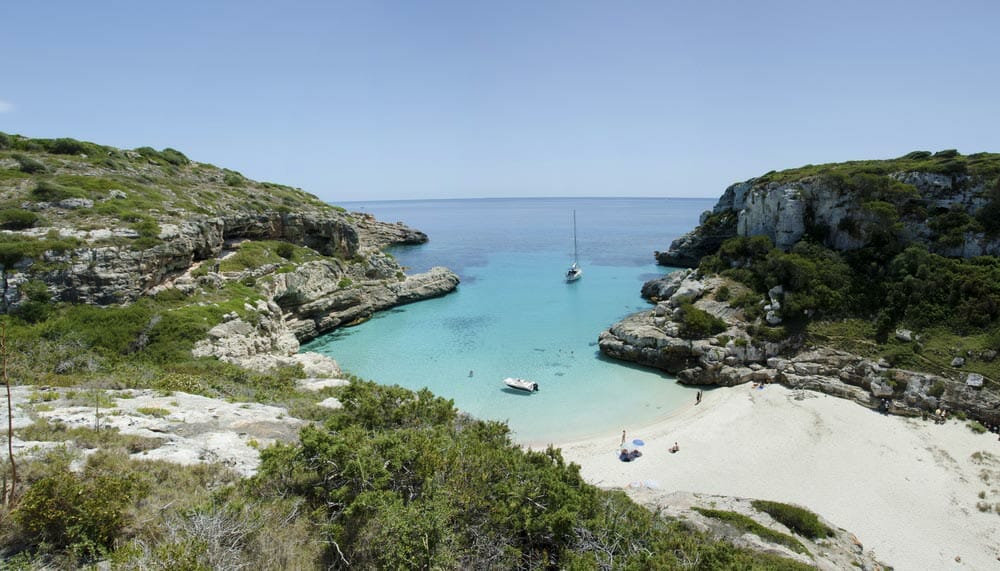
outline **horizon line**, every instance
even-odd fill
[[[613,199],[617,200],[624,199],[665,200],[718,200],[718,197],[678,196],[584,196],[577,197],[571,196],[530,196],[516,197],[486,196],[484,197],[453,197],[419,198],[377,199],[361,199],[333,201],[325,201],[329,204],[334,204],[368,202],[398,202],[421,201],[450,201],[473,200],[606,200]]]

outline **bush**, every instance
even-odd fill
[[[34,189],[30,190],[30,196],[35,200],[45,202],[56,202],[70,198],[85,198],[85,194],[81,189],[67,187],[48,181],[39,181]]]
[[[707,312],[696,307],[690,303],[683,303],[681,306],[682,317],[681,326],[681,335],[687,338],[703,338],[720,333],[726,330],[726,323],[721,319]]]
[[[49,152],[53,154],[72,155],[82,154],[87,152],[87,145],[80,141],[70,138],[59,138],[51,142],[48,147]]]
[[[20,171],[29,174],[36,174],[48,172],[48,169],[45,164],[32,158],[21,155],[14,155],[14,159],[18,161]]]
[[[21,285],[19,289],[22,295],[28,299],[34,301],[39,301],[46,302],[50,301],[50,293],[47,285],[44,281],[38,280],[31,280]]]
[[[19,230],[29,228],[35,225],[39,218],[36,213],[26,210],[18,208],[0,210],[0,228],[11,230]]]
[[[929,388],[928,393],[930,396],[937,397],[941,397],[945,390],[945,386],[944,381],[938,380]]]
[[[292,244],[285,242],[278,244],[275,250],[276,254],[281,257],[287,260],[291,260],[295,253],[295,248]]]
[[[724,302],[729,300],[731,296],[731,292],[729,286],[723,285],[716,290],[715,297],[716,301]]]
[[[227,186],[239,188],[245,186],[246,180],[241,174],[236,172],[226,170],[224,177],[224,182]]]
[[[747,516],[735,512],[694,507],[693,510],[705,516],[720,520],[729,524],[741,531],[752,533],[764,540],[786,546],[798,553],[807,554],[807,550],[801,542],[793,537],[766,527]]]
[[[968,428],[972,431],[977,434],[982,434],[987,432],[987,428],[978,421],[972,420],[967,423]]]
[[[349,288],[353,284],[352,280],[348,277],[344,276],[346,277],[341,278],[338,283],[338,288],[344,289],[345,288]]]
[[[127,511],[135,500],[144,495],[148,491],[134,475],[123,476],[111,474],[77,476],[73,472],[64,471],[37,481],[25,492],[13,513],[13,518],[33,547],[50,546],[59,550],[68,549],[88,560],[107,552],[128,522]]]
[[[171,148],[165,148],[160,154],[161,157],[168,162],[176,166],[182,166],[190,163],[190,160],[181,152]]]
[[[777,502],[758,500],[754,500],[751,505],[756,509],[766,513],[798,535],[814,540],[834,535],[834,531],[820,522],[816,514],[806,509],[791,505]]]

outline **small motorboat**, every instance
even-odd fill
[[[518,378],[505,378],[504,383],[511,388],[528,392],[534,392],[538,391],[538,383],[524,379]]]

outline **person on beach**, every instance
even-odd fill
[[[669,450],[670,453],[675,453],[679,451],[679,445],[676,441],[674,444]]]
[[[624,429],[622,432],[621,442],[620,446],[623,447],[624,447],[626,439],[626,432]]]
[[[700,403],[702,399],[702,390],[699,389],[696,396],[696,405],[700,404]]]

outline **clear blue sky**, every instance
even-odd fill
[[[4,30],[0,63],[0,131],[36,137],[66,136],[122,147],[175,147],[196,160],[238,170],[249,177],[299,186],[329,201],[490,196],[718,196],[727,185],[775,169],[850,159],[895,157],[916,149],[1000,152],[1000,1],[747,2],[421,1],[283,2],[229,1],[122,2],[6,1],[0,12]]]

